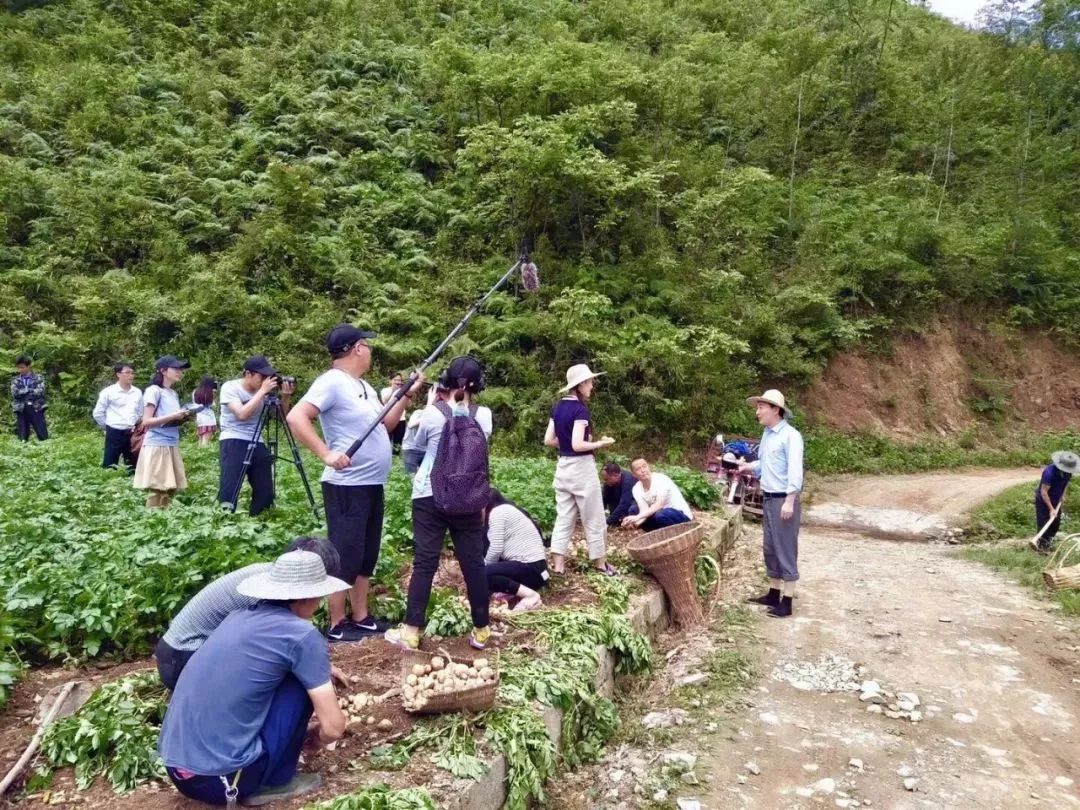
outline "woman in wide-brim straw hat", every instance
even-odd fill
[[[322,783],[318,775],[296,773],[310,718],[315,713],[319,739],[326,744],[342,737],[347,723],[337,703],[326,639],[310,621],[326,596],[349,589],[347,582],[328,575],[320,555],[302,549],[280,555],[270,570],[242,580],[236,588],[241,595],[260,600],[254,607],[229,613],[186,664],[177,682],[159,736],[158,748],[170,779],[184,796],[211,804],[225,804],[230,795],[246,805],[258,805],[308,792]]]
[[[1039,485],[1036,490],[1034,504],[1036,516],[1036,528],[1037,534],[1031,545],[1037,550],[1045,552],[1050,550],[1060,525],[1061,515],[1064,510],[1066,491],[1072,476],[1080,470],[1080,457],[1074,451],[1062,450],[1052,454],[1052,463],[1043,469]]]
[[[140,424],[146,431],[142,447],[137,460],[133,484],[136,489],[148,490],[146,506],[151,509],[168,507],[177,491],[186,488],[187,484],[183,461],[179,449],[180,425],[190,418],[190,412],[182,407],[175,387],[191,364],[174,356],[164,356],[155,361],[155,373],[143,396],[143,414]]]
[[[586,538],[589,557],[598,570],[611,576],[617,572],[606,560],[606,519],[594,452],[615,442],[608,435],[596,441],[592,440],[592,422],[587,404],[594,389],[594,379],[604,373],[593,372],[585,363],[569,367],[566,373],[566,385],[560,390],[564,395],[552,409],[544,440],[546,446],[557,448],[559,456],[554,480],[557,514],[551,542],[554,572],[560,574],[565,571],[565,557],[575,526],[580,518]]]

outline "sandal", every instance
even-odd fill
[[[606,563],[604,568],[595,568],[594,570],[602,575],[607,576],[618,576],[619,572],[610,563]]]

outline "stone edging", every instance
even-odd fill
[[[449,806],[458,810],[500,810],[505,802],[507,767],[505,757],[499,754],[486,761],[487,771],[480,779],[468,783]],[[649,582],[647,592],[633,597],[627,612],[627,616],[634,631],[652,636],[668,628],[671,624],[670,609],[666,595],[655,582]],[[716,554],[722,559],[734,544],[742,529],[742,512],[739,508],[727,515],[727,520],[703,542],[703,550]],[[599,693],[609,698],[614,696],[616,657],[606,646],[598,649],[599,664],[596,679],[596,686]],[[557,751],[560,749],[563,710],[538,704],[544,723]]]

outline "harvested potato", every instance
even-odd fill
[[[425,666],[421,664],[414,664],[412,668],[412,674],[417,676],[421,676],[425,674]]]
[[[406,683],[410,686],[416,686],[418,682],[418,677],[414,674],[409,674],[406,679]]]
[[[430,665],[433,670],[442,670],[445,665],[444,658],[437,656],[431,659]]]
[[[484,658],[479,658],[474,661],[472,665],[475,669],[480,670],[488,666],[488,661]]]

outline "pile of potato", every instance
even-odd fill
[[[431,698],[438,696],[471,689],[496,683],[497,672],[484,657],[477,659],[471,664],[449,662],[440,656],[431,657],[430,664],[414,664],[406,677],[402,689],[403,705],[406,710],[413,711],[423,710]]]
[[[347,696],[339,696],[338,700],[339,706],[346,716],[347,726],[357,726],[361,725],[372,726],[384,731],[392,728],[391,720],[385,719],[377,722],[375,717],[367,712],[376,704],[381,702],[380,698],[364,692]]]

